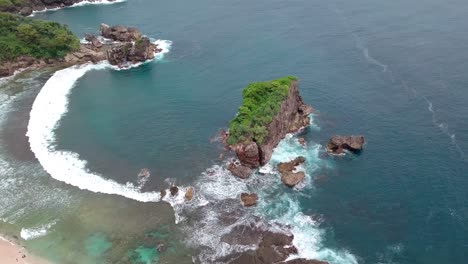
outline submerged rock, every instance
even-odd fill
[[[363,146],[365,142],[364,136],[358,135],[360,136],[342,136],[334,135],[329,141],[327,145],[327,150],[329,153],[336,154],[340,154],[344,153],[344,150],[347,150],[356,153],[360,152],[363,148]]]
[[[282,176],[281,177],[282,182],[289,187],[293,187],[295,186],[302,181],[305,177],[305,173],[303,172],[294,172],[297,166],[305,162],[305,158],[301,156],[300,156],[289,162],[281,163],[278,164],[278,169]]]
[[[307,143],[305,139],[304,138],[300,138],[298,139],[299,143],[303,146],[306,146]]]
[[[240,198],[244,206],[249,207],[256,205],[258,199],[258,195],[254,193],[242,193]]]

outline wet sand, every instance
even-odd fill
[[[0,237],[0,263],[5,264],[46,264],[51,263],[45,260],[35,256],[30,255],[25,248],[1,236]]]

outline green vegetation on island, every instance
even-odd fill
[[[28,56],[40,59],[62,58],[71,52],[79,49],[79,39],[69,30],[67,26],[54,22],[32,19],[0,12],[0,63],[14,60],[20,56]],[[0,0],[0,4],[11,1],[15,2],[19,0]]]
[[[236,144],[241,142],[254,141],[261,144],[265,141],[268,135],[268,130],[267,126],[271,123],[275,115],[280,111],[281,103],[287,98],[292,81],[297,80],[297,78],[293,76],[289,76],[278,79],[264,82],[257,82],[249,84],[243,91],[243,102],[236,117],[230,122],[229,128],[230,134],[228,144]]]

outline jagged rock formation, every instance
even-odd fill
[[[221,238],[223,242],[233,245],[256,245],[256,250],[249,250],[244,252],[234,253],[218,260],[221,262],[226,262],[232,264],[269,264],[273,263],[290,264],[329,264],[326,262],[315,260],[297,259],[286,261],[286,260],[290,255],[299,253],[297,249],[292,243],[294,236],[289,234],[279,233],[275,233],[267,230],[263,230],[253,225],[243,225],[234,227],[232,231]]]
[[[286,134],[296,132],[309,125],[310,120],[309,115],[314,111],[312,107],[304,103],[299,91],[299,84],[297,80],[292,80],[290,83],[288,95],[280,104],[279,112],[273,117],[271,122],[268,124],[267,129],[268,134],[264,142],[260,143],[253,140],[247,140],[243,142],[239,142],[230,146],[236,153],[243,166],[251,168],[256,168],[265,165],[271,158],[273,150],[277,145],[286,135]]]
[[[327,150],[329,153],[336,154],[340,154],[344,153],[344,150],[347,150],[356,153],[360,152],[363,148],[364,142],[365,144],[365,140],[363,136],[340,136],[334,135],[329,141],[327,145]]]
[[[305,158],[301,156],[300,156],[289,162],[281,163],[278,164],[278,169],[282,176],[281,177],[282,182],[289,187],[293,187],[300,183],[305,177],[305,173],[301,171],[297,172],[295,172],[296,166],[297,166],[305,162]]]
[[[238,162],[237,161],[235,162],[231,162],[228,167],[228,170],[234,175],[242,179],[246,179],[247,178],[252,174],[253,170],[250,168],[246,166],[244,166]]]

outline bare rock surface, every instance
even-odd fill
[[[356,136],[342,136],[334,135],[329,141],[327,145],[327,150],[329,153],[336,154],[342,154],[346,150],[351,152],[356,153],[360,152],[362,150],[365,143],[365,137],[360,135]]]

